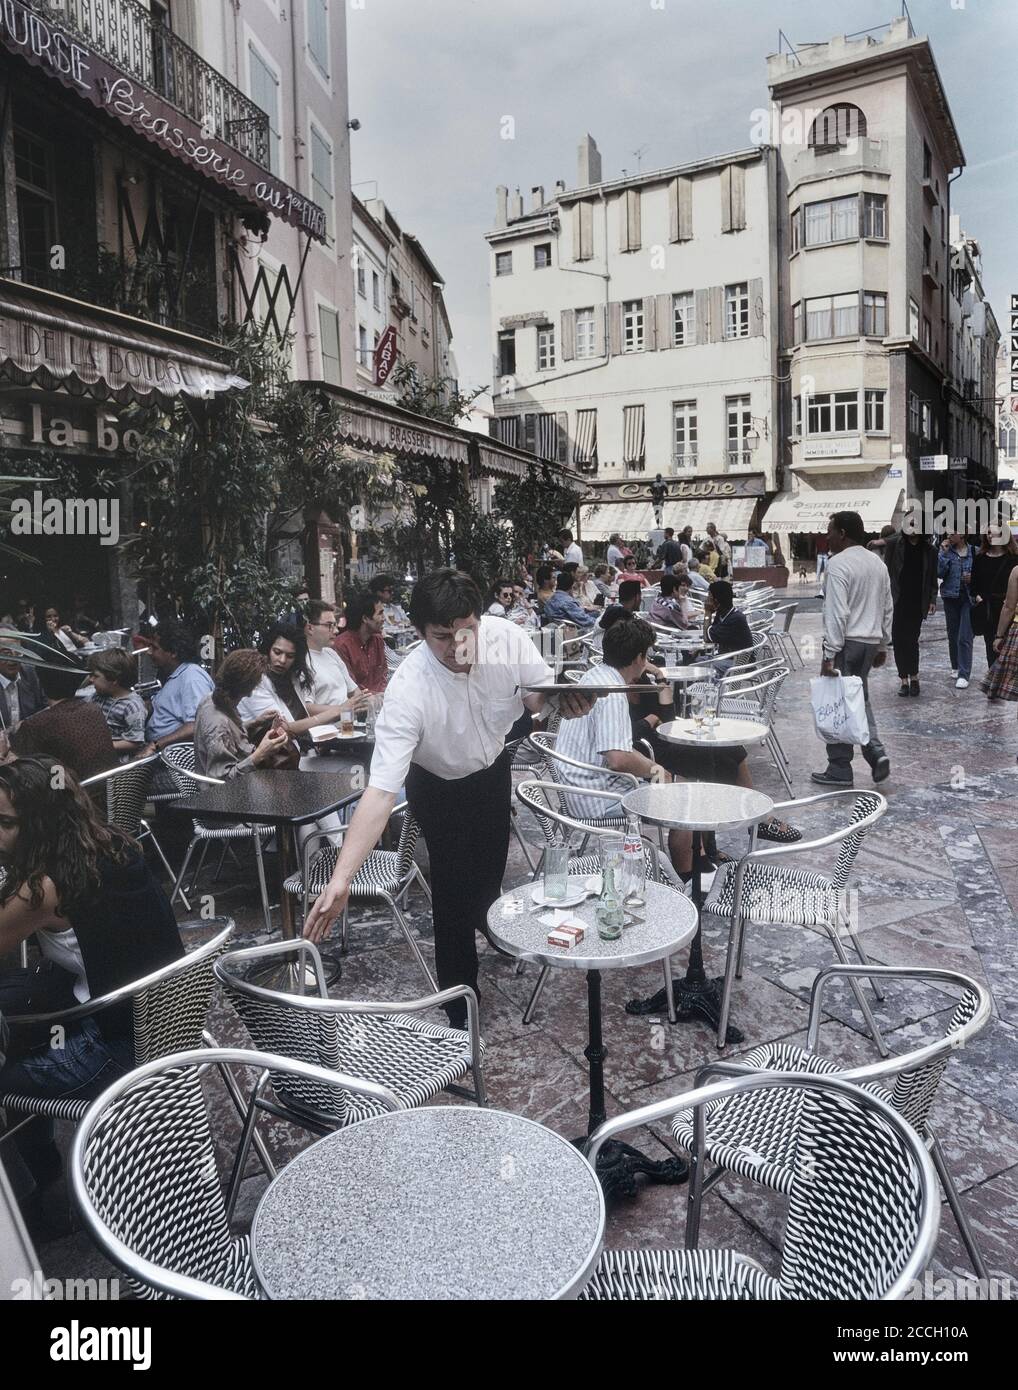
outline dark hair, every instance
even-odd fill
[[[195,638],[191,630],[172,618],[158,623],[152,632],[163,651],[174,654],[180,663],[198,663],[198,650]]]
[[[382,573],[374,576],[369,583],[369,591],[377,593],[384,589],[397,587],[397,579],[391,574]]]
[[[677,581],[674,574],[665,574],[661,576],[660,585],[660,592],[662,596],[670,596],[674,591],[677,585]]]
[[[452,568],[441,568],[425,576],[415,584],[410,597],[409,614],[412,623],[423,636],[426,625],[447,627],[457,620],[473,616],[479,618],[482,611],[482,599],[474,580],[467,574]]]
[[[641,618],[633,616],[613,622],[606,632],[602,646],[604,664],[618,670],[629,665],[640,656],[645,654],[654,646],[655,634],[650,625]]]
[[[557,575],[557,584],[556,586],[558,591],[570,591],[575,581],[573,572],[569,568],[565,568]]]
[[[722,608],[727,611],[734,605],[734,591],[731,583],[725,580],[716,580],[709,585],[709,592],[717,607]]]
[[[306,621],[312,624],[317,624],[324,612],[336,612],[336,603],[318,599],[309,601],[304,610]]]
[[[89,657],[87,667],[89,671],[102,675],[119,686],[129,688],[133,685],[133,680],[136,667],[134,657],[122,648],[112,648],[96,653]]]
[[[562,572],[568,573],[575,578],[576,572],[580,567],[578,562],[572,561],[564,562],[561,568]]]
[[[666,538],[673,537],[675,533],[674,528],[670,527],[666,527],[664,530],[664,534]]]
[[[573,533],[568,528],[563,528],[558,533],[558,538],[572,542],[573,538]]]
[[[636,562],[636,557],[631,554],[623,557],[623,566],[628,565],[631,561],[635,566]]]
[[[347,630],[358,631],[366,617],[370,618],[373,614],[376,606],[381,602],[376,593],[368,591],[359,591],[354,593],[347,598],[346,611]]]
[[[37,671],[40,686],[47,699],[57,701],[72,698],[80,687],[86,673],[79,667],[69,667],[65,670],[56,670],[39,667]]]
[[[555,573],[554,567],[545,563],[537,568],[534,576],[536,584],[538,588],[543,587],[550,582]]]
[[[57,889],[57,910],[65,917],[99,888],[101,881],[100,859],[125,860],[134,843],[126,834],[102,822],[88,794],[82,790],[74,774],[54,758],[33,755],[0,765],[0,788],[7,794],[20,820],[18,840],[6,865],[8,873],[0,889],[0,906],[27,887],[31,906],[38,909],[44,898],[43,878],[50,877]]]
[[[607,574],[611,567],[605,562],[600,562],[594,565],[593,573],[595,578]]]
[[[295,661],[290,673],[297,682],[309,687],[313,684],[309,670],[307,640],[302,627],[287,623],[275,623],[270,627],[258,650],[268,659],[272,646],[279,637],[293,644],[295,648]],[[267,669],[270,680],[275,681],[271,669]]]
[[[619,600],[628,600],[639,595],[642,587],[638,580],[624,580],[619,583],[618,594]]]
[[[861,544],[865,538],[865,527],[861,515],[853,511],[841,511],[833,513],[830,519],[834,524],[835,528],[843,532],[850,541]]]
[[[238,727],[243,728],[237,709],[238,701],[251,694],[259,682],[266,669],[266,657],[253,649],[239,649],[227,654],[216,673],[212,701],[215,708],[226,714]]]
[[[499,593],[502,589],[507,588],[512,589],[514,581],[506,578],[502,578],[496,580],[492,586],[490,597],[492,602],[496,601]]]

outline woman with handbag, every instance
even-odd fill
[[[1011,573],[1018,565],[1018,544],[1008,527],[989,529],[983,536],[982,543],[973,563],[970,591],[974,600],[971,615],[973,633],[984,638],[988,670],[997,658],[994,646],[1001,614]]]

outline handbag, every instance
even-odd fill
[[[269,761],[262,765],[262,770],[295,770],[299,767],[300,751],[298,745],[291,739],[282,748],[275,751]],[[270,713],[248,724],[248,735],[255,748],[274,724],[276,717],[275,713]]]
[[[870,732],[866,713],[862,679],[857,676],[818,676],[810,681],[811,703],[816,733],[826,743],[840,743],[864,746],[870,743]]]

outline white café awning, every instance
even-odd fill
[[[826,532],[830,515],[837,511],[852,511],[860,513],[867,531],[877,532],[887,524],[899,525],[905,506],[905,492],[900,480],[885,477],[878,485],[855,485],[838,488],[811,488],[801,482],[798,494],[783,493],[773,500],[763,518],[760,529],[764,532],[817,534]]]
[[[738,537],[745,535],[755,507],[763,499],[755,497],[738,497],[722,499],[671,500],[663,505],[663,527],[673,527],[677,533],[687,525],[692,526],[695,535],[703,535],[708,522],[714,522],[720,532]],[[607,540],[614,532],[626,539],[645,539],[651,531],[658,529],[655,521],[653,504],[648,501],[632,502],[604,502],[597,506],[589,505],[581,507],[580,528],[582,538],[592,540]]]

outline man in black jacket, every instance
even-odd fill
[[[0,726],[5,732],[24,719],[45,708],[47,701],[42,691],[37,674],[31,666],[25,667],[16,658],[20,653],[11,645],[2,645],[0,649]]]
[[[900,685],[899,694],[918,696],[920,692],[919,674],[919,639],[922,623],[935,611],[937,592],[937,550],[924,535],[899,531],[884,540],[883,555],[888,570],[893,608],[893,617],[891,638]]]

